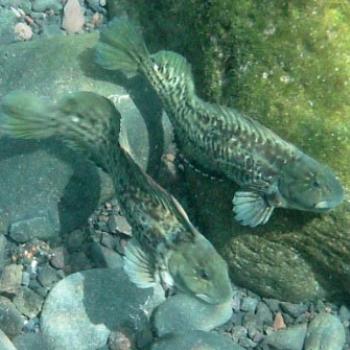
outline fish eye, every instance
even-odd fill
[[[207,271],[203,269],[200,269],[198,272],[200,278],[204,280],[209,280],[209,275]]]
[[[321,186],[320,182],[316,179],[314,181],[313,179],[312,186],[315,188],[320,188]]]

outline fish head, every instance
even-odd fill
[[[316,212],[325,212],[332,209],[342,202],[344,195],[343,187],[331,169],[308,156],[304,154],[302,156],[287,164],[282,169],[279,181],[278,188],[286,207],[291,208]]]
[[[175,285],[179,290],[205,302],[211,304],[222,304],[232,298],[233,293],[228,271],[227,265],[223,258],[219,255],[211,243],[199,233],[192,242],[187,242],[183,243],[173,251],[169,259],[168,264],[169,272],[173,280]]]

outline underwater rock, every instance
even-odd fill
[[[21,350],[23,349],[16,348],[10,340],[2,330],[0,328],[0,349],[5,350]],[[38,350],[40,350],[39,348]]]
[[[307,329],[307,324],[300,324],[298,325],[289,327],[285,329],[280,330],[273,332],[265,337],[263,344],[271,346],[274,350],[302,350]]]
[[[44,338],[48,341],[50,350],[72,348],[82,350],[94,350],[105,345],[111,332],[127,326],[137,333],[148,327],[148,323],[145,311],[153,291],[152,289],[141,289],[132,284],[122,269],[94,269],[73,274],[60,281],[52,290],[45,302],[41,319],[41,327]]]
[[[208,100],[232,106],[253,117],[318,160],[332,167],[346,187],[350,186],[349,166],[350,134],[348,99],[350,91],[350,70],[347,64],[350,50],[350,24],[349,17],[350,3],[340,3],[299,1],[291,3],[272,1],[257,1],[234,2],[227,0],[219,0],[214,2],[165,0],[160,4],[137,0],[135,5],[148,42],[155,51],[166,48],[184,54],[192,65],[198,93]],[[350,243],[348,237],[348,228],[350,224],[350,204],[345,202],[330,214],[320,216],[290,210],[278,211],[268,224],[255,230],[243,228],[232,222],[231,201],[235,186],[228,183],[220,185],[215,181],[208,181],[193,173],[188,187],[197,216],[198,224],[228,261],[234,282],[254,290],[262,295],[298,302],[327,296],[342,298],[344,293],[349,297],[350,269]]]
[[[23,314],[29,318],[33,318],[38,315],[41,310],[43,299],[40,295],[36,293],[29,288],[25,287],[22,287],[20,292],[13,300],[13,302],[17,309]]]
[[[68,232],[86,223],[88,218],[101,200],[105,200],[114,193],[109,177],[103,172],[77,154],[73,152],[56,140],[47,140],[39,142],[19,141],[3,138],[0,142],[0,219],[2,230],[9,231],[9,235],[18,242],[26,242],[36,237],[40,239],[55,241],[59,239],[61,233]],[[1,83],[0,81],[0,94],[2,94]]]
[[[7,262],[7,240],[4,235],[3,235],[0,230],[0,270],[2,270]]]
[[[243,299],[240,308],[241,310],[246,312],[250,312],[254,313],[259,302],[259,300],[255,298],[251,297],[246,297],[244,298]]]
[[[1,274],[0,281],[0,293],[4,295],[13,297],[14,296],[18,294],[21,288],[22,276],[22,269],[23,269],[22,265],[12,264],[5,266]]]
[[[9,299],[0,296],[0,328],[8,337],[12,338],[20,333],[24,325],[24,318]]]
[[[113,268],[121,268],[123,265],[123,260],[122,256],[115,251],[111,249],[104,247],[99,244],[95,242],[91,244],[90,251],[91,258],[98,267]]]
[[[234,344],[232,340],[228,337],[223,336],[218,334],[201,331],[190,331],[186,333],[177,334],[170,336],[166,336],[158,340],[152,345],[151,350],[176,350],[180,349],[185,350],[194,350],[198,349],[213,350],[243,350],[243,348],[237,344]]]
[[[273,322],[273,317],[272,313],[270,309],[266,304],[265,302],[259,302],[259,304],[257,306],[256,312],[255,316],[256,322],[261,328],[265,325],[271,326]]]
[[[16,337],[13,339],[13,343],[16,347],[17,350],[48,350],[48,346],[41,334],[35,333],[28,333],[26,334],[20,335]]]
[[[57,270],[53,268],[49,265],[46,265],[39,269],[38,276],[38,280],[43,287],[51,288],[56,282],[60,280],[60,277]]]
[[[305,350],[342,350],[344,346],[346,338],[345,333],[344,327],[338,317],[332,315],[327,313],[320,313],[312,320],[308,328],[305,341]]]
[[[37,238],[41,240],[49,240],[55,238],[56,234],[55,229],[51,224],[50,219],[46,216],[38,216],[27,219],[20,220],[12,223],[9,227],[9,233],[10,237],[18,243],[24,243],[29,241],[34,238]]]
[[[153,324],[158,336],[162,336],[169,333],[176,333],[191,330],[199,330],[208,331],[223,324],[229,320],[232,314],[231,301],[225,304],[219,305],[212,305],[201,302],[197,299],[191,297],[185,294],[178,294],[169,298],[157,308],[152,316],[153,318]]]

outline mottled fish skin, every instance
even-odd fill
[[[127,60],[129,69],[141,72],[148,80],[158,95],[174,127],[177,140],[182,152],[189,161],[210,173],[218,174],[236,182],[240,187],[233,200],[236,219],[244,225],[255,227],[268,221],[275,207],[280,207],[319,212],[327,211],[338,205],[343,199],[343,188],[331,170],[305,154],[295,146],[281,138],[269,129],[234,109],[203,101],[196,95],[190,65],[181,55],[168,51],[161,51],[155,54],[149,54],[141,36],[135,27],[125,20],[114,20],[102,33],[97,49],[97,63],[107,69],[123,69]]]
[[[203,237],[190,222],[185,212],[177,200],[163,189],[134,162],[127,152],[123,150],[118,141],[120,124],[120,115],[110,100],[90,92],[79,92],[67,95],[55,105],[24,92],[15,92],[5,97],[2,101],[0,112],[0,130],[13,137],[28,139],[40,139],[52,136],[59,136],[72,148],[86,155],[109,173],[113,181],[118,200],[125,215],[133,230],[133,238],[126,247],[125,270],[133,282],[143,288],[154,286],[159,283],[173,285],[180,290],[211,304],[220,304],[232,298],[232,290],[226,263],[208,240]]]

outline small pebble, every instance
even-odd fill
[[[7,336],[11,338],[19,334],[24,324],[24,319],[20,313],[14,305],[10,300],[4,297],[0,297],[0,329],[5,332]]]
[[[259,302],[259,305],[258,303],[256,313],[257,323],[261,326],[267,325],[271,326],[273,322],[273,316],[271,311],[268,307],[265,302]]]
[[[13,300],[14,305],[15,305],[20,312],[29,318],[32,318],[38,315],[41,310],[43,299],[42,297],[29,288],[25,287],[23,287],[20,292]]]
[[[68,0],[64,8],[64,12],[62,26],[67,32],[71,34],[79,32],[82,30],[85,22],[84,11],[80,4],[78,0]]]
[[[21,284],[22,286],[26,286],[27,287],[29,285],[30,281],[30,273],[26,271],[25,270],[22,274],[22,279]]]
[[[241,305],[241,310],[247,312],[252,312],[254,313],[258,304],[258,300],[255,298],[249,297],[245,297],[242,302]]]
[[[285,325],[284,319],[281,312],[277,312],[277,315],[276,313],[272,328],[276,331],[281,329],[286,328],[286,323]]]
[[[32,318],[27,321],[25,321],[25,323],[23,327],[23,332],[26,333],[36,333],[39,331],[40,327],[40,321],[38,317],[34,317],[36,318]]]
[[[269,348],[276,350],[302,350],[306,333],[307,326],[306,324],[302,324],[291,327],[272,332],[272,333],[266,336],[263,342],[263,350],[268,344]]]
[[[135,347],[135,341],[132,332],[126,329],[120,329],[120,330],[112,332],[108,340],[109,349],[112,350],[133,350]]]
[[[64,248],[64,247],[60,246],[62,247],[58,247],[52,250],[52,254],[51,257],[50,262],[52,266],[58,269],[63,269],[65,265],[65,260],[67,257],[67,253]]]
[[[33,35],[32,29],[31,28],[28,24],[20,22],[16,24],[14,29],[15,35],[17,39],[23,41],[27,41],[31,39]]]
[[[257,343],[256,343],[252,340],[246,337],[244,337],[239,340],[238,344],[245,348],[249,348],[252,347],[250,348],[256,347]]]
[[[274,313],[278,313],[276,312],[280,311],[280,301],[276,299],[265,298],[264,301],[268,306],[270,310]]]
[[[20,265],[15,264],[11,264],[6,266],[5,267],[1,275],[0,282],[0,293],[7,296],[14,296],[18,294],[20,290],[22,281],[22,266]]]
[[[302,303],[300,304],[295,304],[287,302],[281,302],[280,305],[282,310],[290,315],[295,318],[299,317],[302,314],[308,310],[308,306]]]
[[[115,218],[116,220],[116,228],[119,232],[128,236],[130,236],[132,235],[132,231],[131,227],[124,216],[118,215],[117,214]]]
[[[38,276],[38,279],[42,286],[50,288],[51,287],[60,279],[55,269],[48,265],[46,265],[40,269]]]
[[[343,322],[350,321],[350,309],[344,305],[342,305],[339,310],[339,317],[342,323]]]
[[[241,300],[240,293],[235,293],[232,301],[232,308],[234,312],[236,312],[240,311],[240,306]]]

